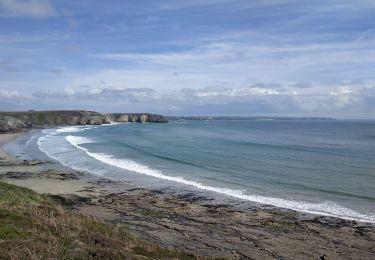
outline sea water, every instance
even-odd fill
[[[96,126],[70,127],[44,130],[42,134],[29,138],[38,144],[39,149],[50,157],[69,167],[108,178],[142,184],[157,188],[164,187],[186,190],[206,192],[215,197],[226,197],[241,201],[248,201],[301,211],[362,221],[375,222],[375,121],[311,120],[214,120],[212,121],[173,121],[167,124],[139,124],[133,123]]]

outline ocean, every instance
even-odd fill
[[[180,192],[201,192],[217,200],[250,201],[261,205],[265,204],[304,212],[370,222],[375,222],[375,121],[313,120],[214,120],[212,121],[173,121],[167,124],[139,124],[133,123],[96,126],[68,127],[44,130],[33,136],[26,142],[26,146],[36,145],[46,155],[66,166],[110,179],[128,181],[145,187],[174,190]]]

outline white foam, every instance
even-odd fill
[[[62,127],[64,128],[60,128],[55,131],[58,133],[64,133],[79,132],[83,130],[82,128],[78,127]]]
[[[73,126],[75,127],[70,126],[68,127],[63,127],[56,130],[55,129],[55,133],[70,133],[79,132],[91,129],[94,129],[98,127],[94,126]]]
[[[46,129],[42,130],[42,132],[43,134],[47,134],[51,132],[51,129]]]
[[[245,194],[244,191],[218,187],[208,186],[198,182],[187,180],[181,177],[168,176],[159,171],[133,161],[125,159],[119,159],[107,154],[90,152],[79,144],[92,143],[93,141],[87,138],[70,135],[64,138],[75,147],[83,151],[89,156],[109,165],[130,171],[146,175],[165,180],[172,181],[191,186],[204,190],[210,191],[245,200],[247,200],[263,204],[267,204],[283,208],[291,209],[302,212],[317,214],[341,218],[351,220],[356,220],[375,223],[375,214],[368,215],[357,212],[356,211],[342,206],[330,201],[326,201],[321,203],[316,203],[306,202],[277,198]]]
[[[94,141],[88,138],[84,137],[76,136],[72,136],[70,135],[64,138],[70,143],[77,148],[81,149],[82,148],[78,146],[81,144],[90,143],[94,143]]]
[[[47,132],[43,131],[44,134],[56,134],[67,133],[71,133],[80,132],[101,127],[111,126],[121,124],[123,123],[116,122],[112,122],[109,124],[104,124],[96,126],[74,126],[62,127],[54,130],[54,132],[50,133],[48,130],[50,129],[47,129]]]
[[[25,144],[25,146],[29,146],[32,141],[38,136],[34,135],[32,136],[31,137]]]
[[[48,143],[57,141],[55,136],[53,140],[48,140],[56,133],[54,132],[53,132],[48,135],[43,136],[38,138],[37,144],[40,150],[44,153],[49,157],[57,161],[66,167],[73,168],[74,170],[86,172],[88,171],[86,169],[75,166],[69,163],[64,162],[61,158],[56,151],[54,152],[48,147]],[[93,141],[86,139],[88,138],[82,138],[82,143],[88,143]],[[89,172],[96,175],[103,176],[102,174],[95,172]]]

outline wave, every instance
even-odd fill
[[[91,152],[80,144],[93,143],[94,141],[90,139],[82,137],[69,135],[64,138],[75,147],[85,152],[89,156],[97,160],[112,166],[130,171],[165,180],[175,182],[208,191],[223,194],[232,197],[255,202],[262,204],[266,204],[307,213],[317,214],[351,220],[356,220],[375,223],[375,215],[371,215],[363,214],[342,206],[330,201],[326,201],[321,203],[313,203],[270,197],[255,195],[250,195],[245,193],[241,190],[237,190],[226,188],[210,186],[194,181],[187,180],[181,177],[170,176],[164,174],[160,171],[127,159],[120,159],[108,154]]]
[[[164,155],[153,153],[145,149],[141,149],[135,146],[129,144],[125,142],[122,142],[117,140],[113,140],[113,142],[114,142],[121,145],[122,146],[130,148],[146,155],[150,155],[150,156],[162,159],[169,161],[177,162],[183,164],[188,165],[199,168],[210,169],[207,167],[205,167],[199,164],[197,164],[184,160],[179,159]]]
[[[85,137],[73,136],[70,135],[64,138],[70,143],[77,148],[86,150],[86,149],[79,146],[81,144],[92,143],[96,142],[90,139]]]
[[[93,126],[84,127],[86,126],[76,126],[74,127],[64,127],[60,128],[55,131],[57,133],[68,133],[79,132],[87,130],[97,128]]]
[[[47,140],[51,137],[55,134],[56,134],[56,132],[46,131],[48,130],[43,130],[43,133],[50,133],[46,135],[39,137],[37,143],[39,150],[46,154],[49,157],[57,161],[63,165],[67,167],[71,168],[78,171],[86,171],[86,169],[81,168],[73,166],[72,165],[62,161],[54,152],[50,151],[50,149],[45,145],[51,142],[51,141]]]
[[[65,133],[78,132],[82,131],[82,128],[76,127],[63,127],[65,128],[60,128],[55,131],[58,133]]]
[[[31,139],[30,137],[25,144],[25,146],[29,146],[32,141],[37,137],[37,135],[33,135],[32,137],[31,135]]]

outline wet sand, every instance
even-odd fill
[[[172,194],[159,190],[150,190],[138,187],[131,183],[112,181],[69,169],[58,170],[47,162],[37,161],[20,161],[10,156],[0,149],[0,180],[33,189],[38,192],[50,194],[52,198],[83,214],[93,216],[102,220],[117,224],[126,231],[163,246],[191,251],[207,256],[247,259],[375,259],[375,224],[364,223],[308,214],[272,207],[266,205],[244,204],[240,207],[230,204],[217,204],[209,198],[194,193]],[[13,139],[18,135],[0,135],[0,144]]]
[[[0,157],[3,158],[12,159],[12,156],[5,152],[2,148],[2,146],[8,142],[9,142],[16,138],[23,133],[10,133],[8,134],[0,134]]]

